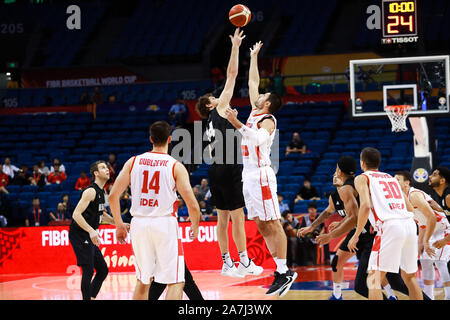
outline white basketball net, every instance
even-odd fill
[[[407,117],[410,112],[412,107],[409,105],[398,105],[394,106],[387,106],[385,107],[385,111],[387,114],[389,118],[392,125],[392,132],[399,132],[408,131],[407,127],[406,122]]]

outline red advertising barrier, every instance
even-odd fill
[[[0,274],[37,273],[65,273],[76,265],[76,258],[69,241],[69,226],[50,226],[48,227],[36,227],[6,228],[0,229]],[[193,241],[189,240],[190,223],[179,223],[179,230],[183,246],[186,263],[191,270],[217,270],[222,268],[222,261],[216,234],[216,222],[201,222],[198,239]],[[125,244],[117,244],[115,236],[115,227],[110,225],[101,225],[99,231],[101,238],[100,250],[103,254],[111,272],[134,272],[134,257],[130,241]],[[247,238],[247,244],[249,257],[254,259],[255,263],[269,269],[276,267],[263,239],[253,221],[246,221],[245,225]],[[230,253],[233,260],[239,260],[235,244],[230,239]],[[229,231],[229,236],[232,240],[230,222]]]

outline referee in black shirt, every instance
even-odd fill
[[[98,247],[100,243],[100,237],[98,232],[99,224],[103,220],[107,223],[114,224],[113,218],[104,211],[105,198],[103,188],[110,176],[109,169],[104,161],[98,161],[91,165],[90,172],[94,179],[94,183],[84,189],[80,199],[73,213],[73,218],[69,232],[69,239],[75,253],[77,260],[77,265],[81,267],[82,271],[81,288],[83,300],[88,300],[95,299],[108,273],[108,268],[101,252]],[[94,279],[92,279],[94,272],[94,268],[96,272]]]

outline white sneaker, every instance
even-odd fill
[[[255,265],[253,261],[250,258],[249,262],[250,261],[249,265],[246,267],[240,262],[238,266],[237,271],[238,273],[244,276],[248,275],[252,275],[257,276],[259,275],[263,272],[263,268],[260,266]]]
[[[244,278],[245,276],[238,273],[238,269],[236,267],[234,263],[233,263],[232,267],[229,267],[225,262],[223,265],[221,274],[225,276],[233,277],[238,278]]]

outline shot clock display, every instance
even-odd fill
[[[383,43],[394,43],[417,42],[417,9],[415,0],[383,0],[382,3]]]

